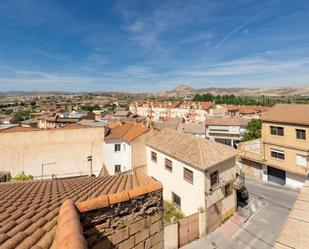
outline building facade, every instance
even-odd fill
[[[0,171],[9,171],[13,177],[23,172],[28,175],[29,174],[38,179],[44,178],[77,176],[94,174],[98,175],[103,165],[102,151],[104,136],[104,127],[98,127],[94,128],[80,125],[76,125],[69,127],[56,129],[44,130],[20,127],[13,127],[0,131]],[[88,160],[90,156],[92,161]]]
[[[297,188],[302,187],[308,173],[309,141],[308,135],[309,131],[309,106],[293,104],[294,105],[277,105],[265,114],[262,117],[262,138],[263,144],[265,165],[264,168],[264,179],[273,182]]]
[[[230,118],[232,119],[224,118],[210,118],[212,119],[207,119],[205,120],[206,128],[206,137],[211,140],[231,146],[235,148],[237,147],[243,136],[246,131],[246,126],[250,120],[251,119]]]
[[[164,129],[152,137],[147,143],[147,171],[148,175],[161,182],[163,186],[163,196],[164,200],[171,202],[177,207],[186,215],[190,215],[196,213],[199,208],[206,210],[207,222],[207,231],[209,232],[216,227],[219,226],[224,219],[234,213],[236,209],[236,193],[233,187],[233,183],[236,178],[236,170],[235,161],[236,151],[230,147],[191,135],[185,134],[169,129]]]
[[[120,173],[132,170],[132,169],[142,167],[146,165],[146,141],[151,135],[154,131],[149,129],[143,125],[132,122],[122,122],[110,129],[110,130],[106,135],[104,140],[103,151],[103,159],[105,167],[109,175],[120,174]]]

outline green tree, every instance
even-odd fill
[[[246,128],[246,132],[242,140],[244,141],[248,141],[256,139],[261,138],[262,121],[258,119],[253,119],[247,124]]]
[[[19,111],[15,113],[11,121],[12,124],[20,124],[21,122],[30,118],[30,111]]]

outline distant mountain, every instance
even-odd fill
[[[238,87],[228,88],[230,87],[224,88],[217,88],[213,87],[205,88],[195,89],[190,86],[186,85],[180,85],[169,91],[159,94],[161,95],[165,95],[170,97],[175,96],[185,96],[199,94],[209,93],[217,95],[218,94],[223,95],[228,94],[232,94],[240,96],[263,96],[261,95],[268,96],[309,96],[309,87],[280,87],[258,88],[242,88]]]

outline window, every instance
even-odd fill
[[[121,145],[119,144],[115,144],[114,147],[114,151],[117,152],[121,151]]]
[[[156,163],[157,163],[157,154],[156,153],[152,151],[151,154],[151,160]]]
[[[296,129],[296,135],[297,139],[307,140],[306,139],[306,131],[301,129]]]
[[[181,198],[176,194],[172,192],[172,203],[179,208],[181,208]]]
[[[190,170],[186,168],[184,168],[184,179],[189,182],[193,184],[193,171]]]
[[[284,129],[283,127],[271,126],[270,127],[271,133],[272,135],[283,136],[284,134]]]
[[[168,159],[165,158],[165,167],[168,171],[172,172],[172,161]]]
[[[218,183],[219,179],[219,171],[217,170],[210,174],[210,184],[212,188],[214,186]]]
[[[121,172],[121,165],[115,165],[115,174],[120,174]]]
[[[229,183],[227,184],[226,184],[224,188],[225,188],[225,197],[226,197],[232,194],[232,185],[233,184]]]
[[[296,155],[296,165],[303,166],[301,167],[306,167],[307,165],[307,160],[306,156],[300,155]]]
[[[271,157],[276,158],[282,160],[286,159],[285,158],[285,155],[283,151],[271,150]]]

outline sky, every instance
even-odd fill
[[[159,0],[29,0],[0,0],[0,91],[110,91],[157,92],[169,90],[180,84],[185,84],[196,88],[219,87],[309,87],[309,0],[193,0],[189,1]]]

